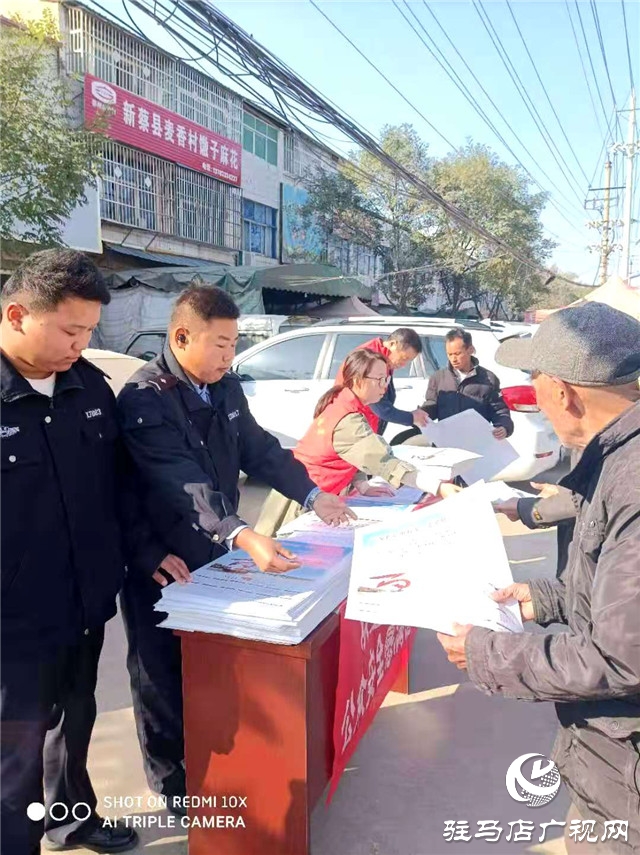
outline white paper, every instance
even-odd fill
[[[358,509],[359,513],[358,518],[337,526],[327,526],[313,511],[303,514],[285,524],[278,532],[279,539],[284,537],[293,542],[290,547],[294,552],[296,541],[322,545],[335,545],[352,547],[355,530],[360,527],[372,525],[380,520],[374,516],[368,515],[366,506]],[[397,508],[393,508],[397,513]]]
[[[393,455],[399,459],[413,464],[416,468],[440,474],[443,480],[449,480],[468,471],[479,458],[477,453],[458,448],[428,447],[405,445],[393,446]]]
[[[469,485],[482,480],[487,481],[507,467],[511,463],[518,458],[518,454],[508,439],[498,440],[493,436],[493,426],[476,411],[469,409],[438,422],[430,422],[421,430],[426,437],[440,447],[453,447],[474,452],[481,456],[462,476]]]
[[[505,502],[512,499],[529,498],[538,498],[535,494],[530,493],[514,488],[502,481],[494,481],[485,485],[485,493],[493,504]]]
[[[389,522],[356,531],[346,614],[346,618],[381,624],[423,627],[451,634],[454,623],[479,625],[498,631],[522,631],[518,604],[498,605],[490,596],[491,592],[512,584],[513,578],[496,518],[482,483],[443,501],[410,514],[392,518]]]

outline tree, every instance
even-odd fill
[[[429,214],[426,202],[417,196],[413,187],[367,151],[353,152],[337,174],[320,173],[308,180],[309,198],[303,210],[304,216],[313,220],[326,236],[336,235],[373,250],[383,257],[386,275],[380,281],[381,289],[389,301],[402,313],[419,306],[433,290],[430,277],[423,274],[429,263],[428,246],[421,231],[428,223]],[[411,125],[385,126],[380,135],[380,144],[387,153],[415,174],[426,177],[430,164],[427,145],[421,140]]]
[[[471,307],[479,314],[491,316],[519,314],[544,290],[544,278],[536,266],[545,263],[555,245],[545,237],[540,217],[546,201],[546,194],[532,192],[524,172],[501,162],[488,147],[471,143],[438,161],[429,157],[428,148],[411,125],[384,126],[379,140],[383,150],[413,173],[422,178],[450,202],[532,262],[530,266],[514,259],[512,255],[457,224],[439,207],[420,197],[416,189],[368,152],[355,152],[337,175],[321,174],[310,181],[306,211],[325,233],[335,233],[373,249],[384,257],[385,273],[378,283],[386,297],[401,313],[420,306],[439,284],[444,295],[443,308],[454,314]]]
[[[576,274],[570,272],[563,273],[554,265],[549,269],[557,276],[545,282],[541,291],[527,308],[534,309],[555,309],[562,308],[584,297],[592,288],[585,288],[579,283]]]
[[[98,175],[100,126],[87,130],[73,127],[72,118],[74,108],[70,83],[58,77],[57,64],[58,32],[51,12],[47,9],[39,22],[26,22],[16,17],[15,26],[5,25],[0,46],[0,100],[2,104],[2,122],[0,131],[0,236],[2,240],[24,240],[46,245],[60,243],[62,224],[78,202],[86,202],[84,187]]]
[[[524,256],[532,260],[532,266],[524,264],[482,237],[477,236],[455,222],[441,208],[433,208],[430,245],[440,272],[440,280],[450,310],[455,314],[466,303],[471,303],[479,314],[495,317],[502,309],[505,314],[518,313],[527,308],[544,287],[544,279],[535,265],[543,265],[556,245],[545,237],[540,217],[547,199],[546,193],[531,193],[528,180],[521,169],[504,164],[487,146],[469,143],[464,148],[434,163],[429,174],[430,183],[446,200],[456,205],[475,221]]]

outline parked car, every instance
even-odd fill
[[[238,354],[252,346],[265,340],[279,333],[294,329],[308,326],[316,322],[312,319],[304,316],[266,315],[242,315],[238,321],[239,335],[238,344],[236,350]],[[163,350],[166,337],[166,327],[155,327],[138,331],[132,336],[125,349],[126,354],[148,361],[152,360]]]
[[[315,406],[320,396],[330,388],[341,364],[349,352],[376,336],[384,337],[397,327],[409,326],[417,331],[423,341],[423,353],[407,366],[394,374],[398,408],[413,410],[424,400],[428,378],[437,369],[446,366],[445,335],[455,325],[472,333],[477,355],[482,365],[496,373],[501,382],[504,398],[511,412],[516,430],[510,439],[520,458],[495,477],[511,481],[528,480],[555,465],[559,460],[560,444],[549,422],[539,410],[530,378],[526,373],[497,365],[494,355],[500,342],[490,328],[480,322],[408,317],[372,317],[322,323],[278,335],[243,352],[234,360],[233,369],[239,375],[252,412],[260,424],[276,436],[285,447],[293,447],[311,423]],[[396,436],[405,430],[404,426],[389,424],[384,436],[392,444]]]
[[[83,356],[103,371],[107,376],[109,384],[116,396],[134,372],[144,364],[144,360],[128,355],[106,350],[88,348],[83,351]]]

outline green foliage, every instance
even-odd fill
[[[479,314],[519,314],[544,290],[544,279],[535,267],[525,265],[453,222],[442,209],[419,197],[414,187],[391,171],[368,152],[355,152],[337,175],[323,174],[310,180],[306,212],[325,234],[335,233],[376,251],[384,257],[385,273],[379,284],[386,297],[401,312],[420,306],[439,283],[444,293],[447,310],[455,313],[472,306]],[[527,178],[519,169],[503,163],[489,148],[469,142],[465,148],[438,160],[429,157],[428,148],[411,125],[384,126],[379,141],[386,152],[480,224],[536,264],[544,264],[555,245],[545,237],[540,217],[546,202],[545,194],[531,192]]]
[[[45,245],[60,243],[62,223],[79,201],[85,202],[84,186],[98,175],[100,126],[89,130],[73,127],[74,106],[70,82],[58,77],[58,57],[59,35],[52,13],[47,9],[41,20],[26,22],[16,18],[17,27],[4,26],[0,46],[0,101],[3,107],[0,133],[0,239],[11,241],[15,237]]]
[[[537,264],[544,264],[556,244],[545,238],[540,217],[547,199],[544,193],[531,193],[527,179],[521,170],[503,163],[485,146],[469,143],[465,148],[435,163],[430,174],[431,184],[444,198],[458,206],[476,222]],[[454,222],[440,209],[434,209],[430,242],[436,264],[442,272],[441,280],[451,311],[457,311],[465,301],[473,304],[479,312],[495,314],[501,308],[517,313],[527,308],[544,285],[538,269],[521,263],[486,240],[471,233]]]

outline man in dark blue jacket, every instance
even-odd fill
[[[137,471],[142,500],[155,535],[168,551],[180,556],[192,572],[230,548],[246,549],[261,570],[282,571],[299,566],[277,541],[255,533],[238,515],[240,470],[315,511],[327,523],[346,521],[352,514],[338,497],[322,493],[309,478],[305,468],[253,419],[238,378],[229,372],[238,336],[238,307],[223,290],[208,286],[191,286],[178,298],[170,324],[164,353],[138,371],[122,390],[117,403],[125,440]],[[170,798],[170,806],[180,813],[185,792],[180,641],[170,630],[158,628],[165,615],[153,610],[167,579],[159,571],[154,574],[129,573],[123,593],[123,609],[129,644],[128,662],[139,738],[150,788]]]
[[[11,855],[38,854],[44,829],[48,848],[63,849],[81,845],[97,852],[125,851],[136,846],[136,832],[123,826],[102,828],[86,766],[88,748],[96,713],[94,694],[105,623],[116,613],[116,599],[125,571],[119,516],[129,500],[121,493],[124,453],[119,447],[115,399],[102,373],[80,356],[101,316],[100,308],[111,298],[99,271],[87,257],[70,250],[49,250],[32,255],[8,280],[2,292],[1,438],[2,476],[2,670],[2,758],[2,852]],[[161,564],[166,553],[154,555],[141,530],[129,532],[147,558],[151,571]],[[42,822],[43,776],[47,808],[57,802],[54,820],[48,809]]]

